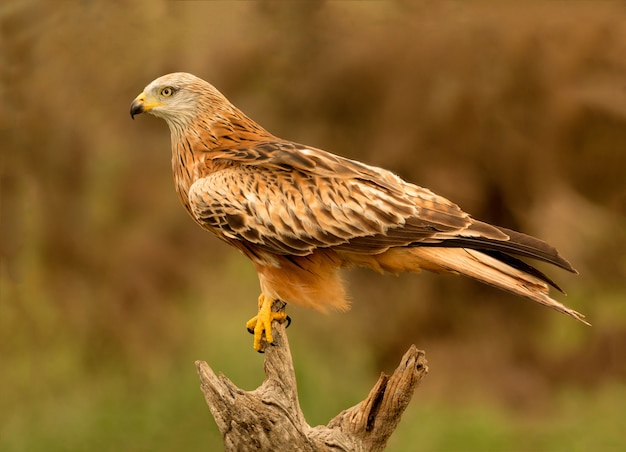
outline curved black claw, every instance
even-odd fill
[[[246,328],[246,329],[250,334],[254,334],[254,329],[252,328]]]
[[[287,315],[286,317],[286,321],[287,323],[285,328],[288,328],[291,324],[291,317]]]

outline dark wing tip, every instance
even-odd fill
[[[510,252],[537,259],[550,263],[570,272],[576,274],[580,274],[566,259],[562,257],[554,247],[543,241],[532,236],[502,227],[497,227],[503,232],[508,235],[510,239],[507,243],[518,252],[511,250]]]

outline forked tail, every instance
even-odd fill
[[[426,269],[437,271],[443,270],[468,276],[485,283],[524,297],[569,315],[582,322],[589,325],[582,314],[567,307],[549,296],[549,283],[559,289],[555,284],[539,271],[517,259],[504,254],[493,257],[483,252],[467,248],[454,247],[450,248],[440,247],[413,247],[410,252],[419,260],[430,264],[421,266]],[[503,257],[510,259],[509,263],[505,260],[499,260]],[[513,263],[516,267],[508,264]]]

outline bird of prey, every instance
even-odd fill
[[[259,277],[261,289],[257,314],[246,325],[254,335],[254,348],[259,351],[272,342],[272,320],[286,321],[285,312],[272,312],[272,304],[276,300],[326,311],[330,308],[344,310],[350,306],[339,269],[359,266],[394,274],[422,269],[440,273],[462,274],[529,299],[571,316],[585,323],[584,316],[550,297],[549,286],[561,290],[550,278],[519,258],[531,258],[550,263],[574,273],[575,269],[551,246],[537,238],[474,219],[455,204],[429,190],[405,181],[391,172],[318,149],[279,138],[264,129],[232,104],[211,84],[189,73],[173,73],[154,79],[133,101],[130,107],[131,116],[146,112],[164,119],[171,130],[172,164],[176,190],[185,208],[198,224],[239,250],[253,262]]]

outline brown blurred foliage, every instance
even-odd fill
[[[376,277],[356,271],[350,274],[354,305],[353,313],[311,320],[345,328],[346,340],[366,341],[382,368],[395,362],[410,342],[418,343],[445,369],[446,359],[464,362],[469,372],[497,359],[504,391],[514,399],[527,395],[519,386],[538,367],[547,377],[529,385],[536,391],[567,382],[588,385],[610,378],[626,379],[626,366],[619,350],[626,346],[626,176],[626,10],[622,3],[409,2],[57,2],[23,1],[0,6],[2,189],[1,220],[2,323],[0,354],[10,360],[15,341],[31,341],[36,355],[61,333],[81,348],[86,368],[104,362],[134,368],[136,361],[167,357],[186,346],[178,337],[187,326],[180,320],[189,303],[207,296],[207,283],[222,276],[224,263],[234,252],[193,225],[177,202],[169,168],[169,133],[163,122],[143,117],[130,121],[128,104],[150,80],[170,71],[187,71],[209,80],[249,115],[277,135],[384,167],[455,201],[478,218],[539,236],[553,243],[580,270],[578,277],[552,272],[570,293],[566,302],[587,315],[594,327],[588,330],[552,312],[475,283],[449,277]],[[572,338],[561,351],[547,345],[565,328]],[[581,353],[594,361],[584,373],[574,366]],[[221,301],[255,308],[255,298]],[[480,351],[479,359],[463,361],[471,349]],[[254,279],[252,272],[242,269],[242,277]]]

